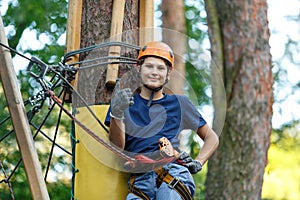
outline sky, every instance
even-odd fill
[[[299,44],[300,42],[300,24],[294,21],[288,20],[291,18],[300,14],[300,0],[287,0],[283,1],[273,0],[268,0],[269,8],[268,10],[269,26],[271,33],[270,41],[271,51],[273,61],[279,60],[283,61],[281,67],[286,70],[286,77],[283,77],[279,83],[275,83],[274,88],[274,94],[276,98],[280,103],[274,103],[273,108],[273,128],[278,128],[284,123],[288,122],[292,120],[300,119],[300,89],[293,91],[292,86],[298,83],[300,80],[299,76],[300,72],[300,68],[299,64],[300,59],[299,55],[300,51],[299,45],[293,48],[294,58],[298,63],[298,65],[293,64],[286,58],[282,58],[284,54],[285,45],[290,37],[294,41]],[[274,64],[274,71],[278,71],[278,66],[276,62]]]
[[[300,90],[292,91],[292,86],[299,82],[300,66],[293,64],[287,59],[283,57],[284,53],[285,45],[289,38],[300,43],[300,24],[293,21],[289,20],[290,17],[300,15],[300,0],[287,0],[283,1],[275,0],[268,0],[269,7],[268,12],[269,26],[271,33],[270,41],[271,51],[273,61],[281,60],[281,68],[285,69],[286,73],[281,73],[282,79],[279,83],[274,83],[274,94],[277,101],[273,106],[273,118],[272,120],[273,128],[280,128],[281,125],[295,119],[300,119]],[[25,49],[29,48],[28,44],[30,44],[30,48],[36,49],[41,49],[48,41],[47,37],[42,35],[38,40],[31,36],[37,35],[34,31],[25,30],[17,50]],[[16,70],[25,69],[28,63],[24,62],[23,58],[16,56],[13,61]],[[10,0],[0,0],[0,10],[2,16],[7,8],[7,5]],[[299,55],[300,47],[295,46],[293,51],[294,53],[294,59],[300,63],[300,57],[295,55]],[[275,61],[273,71],[275,72],[280,68]],[[64,44],[65,40],[65,34],[60,39],[59,43]],[[8,27],[4,30],[10,31],[12,27]],[[30,55],[26,54],[25,55],[30,57]]]

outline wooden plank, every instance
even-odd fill
[[[152,41],[154,38],[154,0],[140,0],[139,15],[139,28],[140,26],[139,39],[140,37],[139,44],[141,46],[143,46],[148,42]]]
[[[1,69],[0,73],[5,94],[16,137],[19,148],[21,153],[22,159],[25,169],[26,174],[30,187],[33,199],[38,200],[49,200],[49,195],[47,191],[46,185],[43,179],[42,171],[32,136],[24,105],[15,71],[14,70],[12,61],[10,51],[0,46],[0,69]],[[0,15],[0,40],[4,45],[8,45],[4,30],[3,23]]]
[[[122,40],[122,36],[123,26],[124,16],[125,4],[126,0],[114,0],[113,3],[112,18],[110,34],[110,41],[120,41]],[[118,74],[119,64],[109,64],[107,68],[106,79],[105,85],[109,88],[113,88],[116,82],[117,77],[118,79]],[[121,47],[117,46],[111,46],[109,50],[109,56],[120,56]],[[113,61],[113,60],[114,59],[110,60]]]
[[[82,8],[82,0],[69,0],[68,7],[68,12],[66,36],[66,46],[65,53],[76,50],[80,49],[81,33],[81,28]],[[75,55],[67,59],[66,63],[71,63],[78,62],[79,60],[79,55]],[[63,99],[67,102],[71,102],[71,96],[72,92],[70,91],[66,91],[65,99]],[[77,81],[78,77],[76,73],[75,79],[71,83],[74,88],[77,88]]]

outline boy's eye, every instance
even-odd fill
[[[165,66],[158,66],[157,69],[160,70],[164,70],[165,68]]]
[[[144,66],[148,68],[153,68],[154,66],[150,64],[145,64]]]
[[[155,66],[150,64],[144,64],[145,67],[151,69],[155,67],[159,70],[165,70],[166,68],[166,66],[162,65]]]

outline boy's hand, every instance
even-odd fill
[[[187,167],[191,174],[195,174],[202,170],[202,165],[199,161],[192,159],[188,153],[184,152],[182,152],[179,156],[177,160],[177,162],[186,167]]]
[[[120,84],[121,83],[117,82],[114,92],[114,96],[111,102],[111,116],[115,118],[122,119],[124,116],[124,112],[129,106],[134,104],[134,101],[133,94],[130,88],[120,89]]]

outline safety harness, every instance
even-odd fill
[[[156,182],[156,187],[159,188],[164,181],[170,188],[175,190],[180,196],[182,200],[192,200],[193,198],[190,193],[188,189],[180,180],[175,177],[174,177],[166,170],[162,168],[157,168],[159,169],[154,170],[157,175]],[[132,176],[129,183],[129,187],[128,189],[129,193],[132,193],[140,198],[144,200],[150,200],[149,198],[144,192],[134,185],[135,180],[137,176]]]
[[[174,177],[166,170],[161,167],[158,168],[154,170],[157,175],[156,182],[156,187],[159,188],[164,181],[170,188],[175,190],[180,196],[182,200],[191,200],[193,199],[188,189],[178,178]],[[172,147],[172,145],[168,139],[164,137],[163,137],[158,140],[161,156],[165,158],[166,159],[175,158],[173,157],[177,158],[179,157],[179,153]],[[134,185],[137,175],[132,175],[129,182],[129,193],[132,193],[137,196],[144,200],[150,200],[148,196],[140,189]]]

